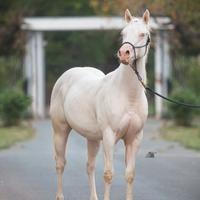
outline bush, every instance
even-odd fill
[[[4,90],[4,88],[12,87],[14,85],[19,82],[19,77],[22,77],[22,66],[21,62],[19,58],[15,56],[4,57],[0,56],[0,90]]]
[[[173,76],[176,78],[173,80],[173,84],[177,87],[181,87],[188,88],[194,92],[200,100],[200,92],[199,94],[200,88],[199,80],[200,68],[200,56],[178,56],[175,60],[175,68]]]
[[[5,126],[18,125],[24,114],[31,102],[30,98],[26,96],[21,92],[19,91],[8,90],[3,92],[0,95],[0,116],[2,120],[2,121]]]
[[[186,106],[177,105],[172,103],[167,105],[169,105],[170,114],[171,113],[173,118],[174,118],[176,124],[179,125],[186,126],[190,126],[196,111],[195,109],[184,107]],[[193,92],[189,91],[191,90],[187,90],[181,89],[183,90],[177,90],[172,93],[172,99],[176,100],[180,102],[194,104],[196,104],[196,97]]]

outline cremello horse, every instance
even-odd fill
[[[124,140],[125,148],[125,163],[126,165],[125,176],[127,183],[127,189],[126,200],[133,200],[132,189],[135,171],[135,157],[141,140],[143,135],[143,126],[148,114],[148,106],[145,92],[134,71],[131,67],[135,60],[137,64],[137,69],[144,82],[146,78],[145,64],[148,47],[140,48],[133,48],[132,44],[139,46],[144,46],[149,35],[149,23],[150,15],[148,9],[144,13],[141,20],[131,16],[129,10],[126,10],[125,15],[126,25],[122,32],[123,43],[118,52],[118,56],[121,63],[116,70],[106,75],[94,68],[86,67],[81,68],[79,67],[68,70],[57,80],[52,92],[50,110],[50,114],[54,131],[55,153],[57,175],[58,177],[58,188],[56,200],[64,200],[62,189],[62,179],[65,163],[65,153],[67,140],[71,129],[75,130],[87,139],[88,156],[87,167],[87,172],[89,177],[90,189],[90,200],[97,200],[95,180],[95,160],[101,141],[103,145],[105,166],[104,167],[104,175],[105,187],[104,200],[110,200],[110,189],[113,176],[113,156],[115,143],[120,139]]]

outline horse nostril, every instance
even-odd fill
[[[124,53],[126,53],[126,55],[130,55],[130,51],[128,50]]]
[[[119,49],[118,53],[120,57],[121,55],[121,51]]]

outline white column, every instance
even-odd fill
[[[43,37],[42,32],[37,32],[31,31],[27,36],[26,52],[25,53],[24,65],[25,71],[24,69],[25,76],[28,82],[28,95],[31,97],[32,101],[31,109],[34,117],[37,118],[44,118],[45,116],[45,79],[44,60],[44,56]]]
[[[156,32],[155,45],[155,91],[161,94],[162,94],[162,82],[163,84],[162,75],[162,49],[161,32],[159,31]],[[161,118],[162,114],[162,106],[163,108],[162,99],[160,97],[156,96],[155,97],[155,106],[156,118]]]
[[[38,105],[37,98],[37,70],[36,63],[37,65],[36,61],[37,57],[36,59],[36,41],[35,32],[32,32],[31,41],[31,59],[32,75],[32,82],[31,80],[32,90],[31,96],[32,98],[32,109],[34,117],[37,117],[37,109]]]
[[[36,84],[37,106],[37,116],[43,118],[45,117],[45,77],[44,60],[44,49],[43,40],[43,36],[42,32],[35,32],[36,46],[36,72],[37,80]]]

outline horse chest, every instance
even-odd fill
[[[147,116],[147,110],[148,110],[146,98],[144,95],[142,98],[135,102],[131,102],[127,97],[128,96],[123,95],[115,96],[113,95],[106,98],[102,101],[101,100],[101,104],[97,106],[97,118],[100,125],[101,125],[102,129],[104,129],[108,126],[117,134],[117,138],[122,138],[127,132],[129,128],[132,132],[138,132],[142,127]]]

